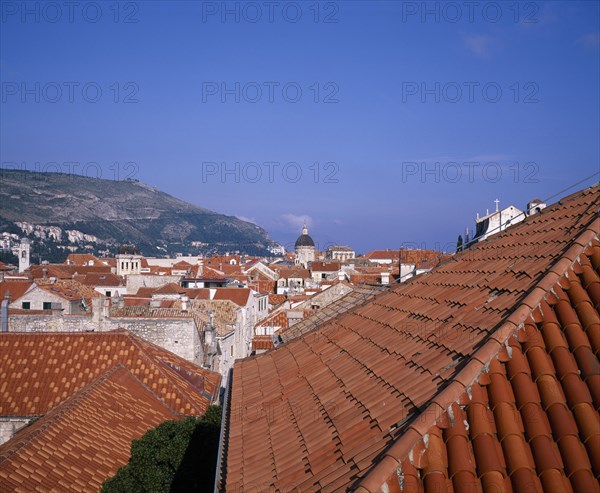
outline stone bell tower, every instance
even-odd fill
[[[28,238],[22,238],[19,247],[19,272],[23,272],[30,267],[30,242]]]

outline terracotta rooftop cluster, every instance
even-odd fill
[[[124,331],[99,333],[0,333],[0,417],[19,419],[41,417],[18,432],[12,439],[0,446],[0,485],[8,491],[97,491],[103,482],[128,461],[131,441],[138,438],[149,429],[168,419],[176,419],[184,415],[202,415],[211,403],[219,401],[220,375],[201,368],[159,347],[144,341]]]
[[[553,206],[443,262],[431,271],[349,304],[348,309],[303,328],[278,349],[236,362],[230,383],[220,482],[221,491],[279,490],[284,491],[445,492],[599,491],[600,459],[600,315],[600,217],[600,187],[596,186],[565,198]]]

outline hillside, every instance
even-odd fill
[[[17,233],[25,232],[30,238],[63,250],[78,251],[113,251],[121,243],[133,243],[146,255],[161,255],[178,253],[202,253],[232,251],[262,253],[273,243],[265,230],[251,223],[195,206],[135,180],[115,181],[68,174],[0,170],[0,232]]]

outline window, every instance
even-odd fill
[[[107,297],[111,297],[111,291],[105,291],[105,296]]]
[[[43,310],[50,310],[52,309],[52,305],[51,302],[43,302]]]
[[[22,309],[27,310],[29,310],[31,307],[31,303],[29,302],[22,302]]]
[[[233,346],[230,346],[230,355],[232,358],[233,354]]]

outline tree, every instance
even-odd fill
[[[459,251],[462,251],[463,247],[463,240],[462,235],[459,235],[458,237],[456,249],[457,253]]]
[[[131,456],[127,465],[119,469],[115,475],[104,482],[101,493],[163,493],[185,491],[213,491],[214,477],[217,460],[221,419],[221,406],[210,406],[202,418],[189,417],[181,420],[166,421],[146,433],[138,440],[134,440],[131,445]]]

